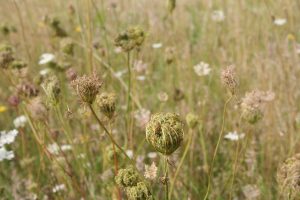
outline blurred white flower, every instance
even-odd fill
[[[214,12],[213,10],[211,17],[213,21],[220,22],[224,21],[225,17],[224,12],[221,10],[215,10]]]
[[[224,138],[232,141],[236,141],[245,137],[245,134],[244,133],[238,134],[235,130],[234,132],[230,132],[224,136]]]
[[[282,25],[286,24],[287,20],[283,18],[278,18],[274,20],[273,23],[278,26],[284,26]]]
[[[147,155],[147,157],[151,159],[155,159],[157,157],[157,153],[155,152],[149,152]]]
[[[10,144],[14,142],[16,137],[18,134],[18,130],[15,129],[7,132],[5,131],[1,131],[0,134],[0,147],[4,146],[6,144]]]
[[[60,185],[56,185],[52,188],[52,192],[54,193],[58,193],[57,192],[65,190],[66,188],[64,184],[58,184]]]
[[[115,72],[114,76],[115,74],[115,77],[119,78],[122,77],[126,72],[127,74],[127,70],[125,69],[123,70],[122,70]]]
[[[66,145],[61,145],[61,150],[64,151],[68,151],[72,149],[72,146],[71,145],[65,144]]]
[[[146,76],[137,76],[136,79],[140,81],[145,81],[146,80]]]
[[[72,146],[67,144],[63,145],[62,145],[59,147],[57,143],[52,143],[54,144],[50,144],[47,146],[47,150],[52,154],[58,155],[61,149],[61,151],[68,151],[72,149]]]
[[[26,116],[22,115],[23,116],[20,116],[14,119],[13,123],[14,123],[15,128],[21,128],[25,127],[26,123],[27,123],[27,119]]]
[[[154,43],[153,45],[152,43],[152,48],[157,49],[162,47],[162,43]]]
[[[145,170],[144,175],[146,179],[153,180],[157,177],[157,171],[158,169],[154,162],[152,162],[151,166],[147,165],[145,165]]]
[[[40,70],[39,74],[42,76],[43,76],[47,75],[50,71],[50,69],[46,68],[41,70]]]
[[[39,61],[39,65],[43,65],[48,63],[54,61],[55,57],[55,55],[50,53],[45,53],[41,55]]]
[[[126,153],[129,158],[133,158],[133,151],[131,150],[126,150]]]
[[[0,146],[0,161],[1,161],[5,160],[3,159],[10,160],[14,158],[14,152],[12,151],[7,151],[5,147],[4,146]]]
[[[210,68],[208,63],[202,62],[200,62],[200,63],[196,65],[193,67],[195,72],[198,76],[204,76],[209,75],[210,71],[211,73],[211,68]]]
[[[158,99],[162,102],[166,102],[168,99],[168,94],[165,92],[159,92],[158,95]]]
[[[143,108],[139,110],[134,113],[134,117],[137,123],[137,126],[142,128],[145,127],[145,126],[150,119],[151,112],[148,110]]]

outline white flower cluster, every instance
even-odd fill
[[[10,160],[14,158],[14,152],[12,151],[7,150],[5,146],[4,145],[13,143],[14,142],[17,135],[18,135],[18,132],[15,128],[14,130],[8,131],[1,131],[0,134],[0,161],[6,160]]]

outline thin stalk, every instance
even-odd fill
[[[132,162],[132,161],[128,156],[126,153],[118,144],[114,139],[110,133],[99,118],[98,117],[93,108],[91,104],[88,104],[88,106],[92,113],[95,118],[100,126],[105,132],[109,137],[111,141],[122,153],[126,158]]]
[[[218,140],[215,148],[213,157],[211,165],[209,170],[209,174],[208,185],[207,190],[205,195],[204,200],[207,200],[209,192],[211,185],[211,178],[214,165],[215,160],[221,140],[223,136],[225,122],[225,118],[226,110],[228,104],[231,100],[233,96],[234,95],[231,95],[226,102],[225,102],[223,111],[222,120],[221,130],[219,134]]]
[[[130,52],[128,52],[127,55],[127,64],[128,72],[127,89],[128,87],[127,96],[127,124],[128,134],[127,136],[129,145],[132,150],[133,146],[132,139],[133,137],[132,135],[131,124],[132,119],[131,114],[131,98],[130,94],[131,94],[132,87],[131,78],[132,80],[131,73],[130,55]]]
[[[168,157],[164,156],[164,164],[165,178],[164,176],[165,180],[165,200],[169,200],[169,189],[168,180],[169,182],[168,177],[168,165],[167,158]]]
[[[190,136],[187,143],[182,157],[181,158],[180,162],[175,172],[174,178],[170,187],[170,197],[171,199],[172,195],[176,179],[182,166],[186,156],[190,148],[190,145],[192,141],[193,135],[194,132],[191,130],[190,129],[190,134],[189,134]]]
[[[113,144],[114,159],[115,171],[115,176],[117,176],[118,172],[118,162],[116,150],[115,144]],[[118,198],[119,200],[123,199],[121,197],[121,192],[119,187],[117,185],[116,187],[118,195]],[[112,132],[112,123],[110,120],[109,125],[110,132]]]

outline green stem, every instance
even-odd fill
[[[171,185],[170,190],[170,197],[171,199],[172,195],[176,179],[180,170],[182,166],[186,156],[189,150],[191,142],[192,142],[193,134],[193,133],[191,130],[190,136],[187,143],[182,157],[181,158],[180,162],[175,172],[174,178]]]
[[[165,200],[169,200],[169,191],[168,180],[169,182],[168,177],[168,165],[167,158],[165,155],[164,159],[165,177]]]
[[[98,123],[105,132],[109,137],[111,141],[122,153],[123,155],[124,153],[124,156],[132,162],[132,161],[128,156],[126,153],[118,144],[114,139],[110,133],[104,125],[101,120],[100,120],[92,107],[92,105],[90,104],[88,104],[89,108],[91,111],[93,115],[97,121]]]
[[[209,171],[208,185],[207,190],[205,195],[204,200],[207,200],[209,192],[211,185],[211,178],[214,165],[215,160],[221,140],[223,136],[225,122],[225,118],[226,110],[228,104],[231,100],[233,96],[232,94],[229,99],[225,102],[223,112],[222,119],[222,123],[221,130],[219,134],[218,140],[215,148],[213,157],[211,165]]]

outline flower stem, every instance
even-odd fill
[[[93,108],[91,104],[88,104],[88,106],[96,120],[97,120],[98,123],[105,132],[109,137],[111,141],[122,153],[122,155],[123,153],[125,157],[131,161],[132,161],[128,156],[126,153],[118,144],[114,139],[110,133],[99,118],[98,117]]]
[[[221,140],[223,136],[225,122],[225,118],[226,110],[228,104],[231,100],[233,96],[232,94],[225,103],[223,111],[222,120],[221,130],[219,134],[218,140],[215,148],[213,157],[211,165],[209,170],[208,185],[207,190],[205,195],[204,200],[207,200],[209,192],[211,185],[211,180],[214,164],[215,160]]]

